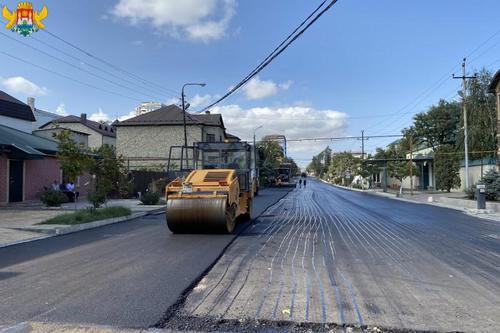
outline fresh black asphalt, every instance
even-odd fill
[[[173,235],[167,230],[164,213],[136,219],[132,221],[0,249],[0,327],[27,321],[41,321],[67,323],[92,324],[144,328],[155,324],[188,286],[215,260],[235,236],[229,235]],[[289,190],[277,189],[262,190],[254,202],[254,216],[260,215],[264,210],[284,196]]]

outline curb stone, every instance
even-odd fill
[[[133,213],[127,216],[108,219],[74,225],[67,227],[56,228],[55,232],[47,235],[18,241],[4,244],[0,244],[0,249],[3,248],[16,245],[30,242],[63,235],[74,233],[81,231],[97,228],[108,225],[113,224],[124,222],[148,215],[158,215],[164,212],[164,207],[145,212],[139,212]],[[0,333],[5,333],[4,331],[0,330]],[[9,333],[11,331],[5,331]]]

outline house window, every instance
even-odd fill
[[[215,142],[215,134],[207,134],[206,137],[206,141],[209,142]]]

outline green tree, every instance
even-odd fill
[[[57,155],[60,167],[63,172],[64,177],[73,182],[87,170],[91,161],[88,150],[84,146],[83,144],[75,142],[72,138],[72,132],[68,130],[63,130],[54,136],[58,143],[58,150]]]
[[[428,111],[417,114],[414,118],[413,126],[410,129],[417,144],[424,143],[435,150],[440,144],[450,144],[454,145],[457,141],[461,114],[461,108],[458,102],[448,102],[444,100],[440,100],[437,105],[432,105]]]
[[[121,193],[123,190],[124,183],[126,183],[126,170],[122,156],[116,156],[114,148],[115,147],[105,144],[99,148],[93,150],[94,157],[89,165],[88,170],[92,175],[95,175],[95,191],[107,197],[113,193]]]
[[[336,178],[342,178],[343,185],[347,185],[354,176],[361,174],[362,170],[361,164],[361,159],[354,157],[352,153],[348,152],[344,152],[336,154],[332,157],[330,168],[328,172]]]
[[[257,146],[259,157],[259,172],[260,180],[261,184],[269,184],[273,183],[276,176],[277,176],[276,171],[279,166],[284,160],[284,152],[282,147],[278,143],[274,141],[267,140],[260,142]]]
[[[472,159],[477,159],[495,155],[497,144],[496,140],[497,126],[497,116],[495,100],[495,96],[488,93],[488,87],[492,78],[492,73],[484,68],[477,74],[477,79],[468,80],[467,93],[467,110],[468,132],[468,138],[469,152],[486,152],[484,153],[471,153],[469,157]],[[463,117],[462,113],[460,124],[459,136],[457,144],[459,151],[464,151]]]
[[[460,187],[461,182],[459,173],[460,165],[460,156],[456,154],[456,150],[454,146],[450,145],[441,145],[436,149],[435,154],[434,161],[436,177],[436,189],[445,191],[450,192],[452,188]]]

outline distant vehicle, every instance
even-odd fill
[[[295,187],[296,183],[293,177],[292,171],[290,163],[284,163],[280,165],[280,167],[276,169],[276,173],[277,175],[275,181],[275,186],[282,187]]]

